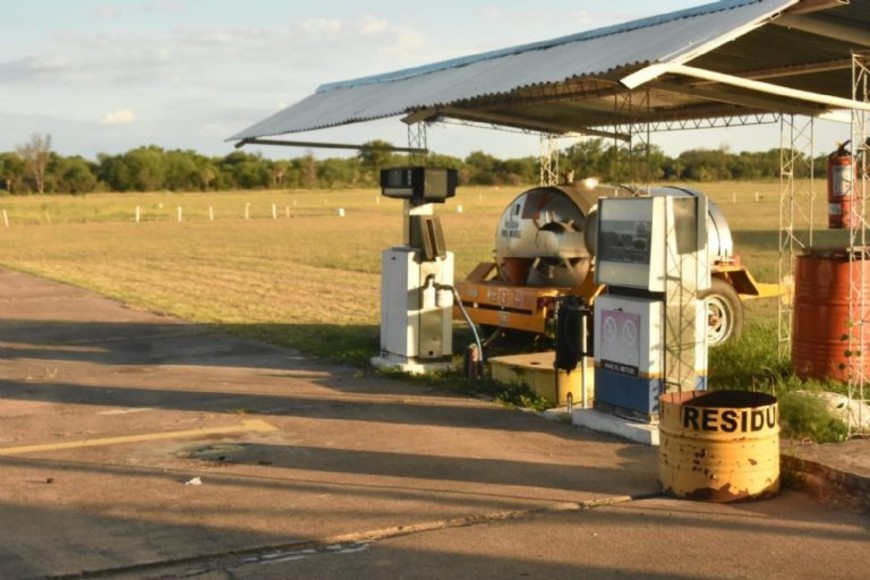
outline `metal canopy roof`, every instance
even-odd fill
[[[852,102],[852,52],[870,49],[870,0],[723,0],[711,4],[574,35],[365,78],[323,85],[312,95],[232,136],[232,142],[325,128],[405,114],[406,123],[451,118],[558,134],[566,133],[611,134],[627,124],[643,122],[675,122],[780,113],[818,116],[835,109],[869,109],[866,103]],[[629,95],[633,106],[624,106]]]

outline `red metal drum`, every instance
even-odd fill
[[[847,249],[819,250],[813,249],[798,257],[796,265],[793,326],[791,352],[794,371],[802,379],[812,378],[820,380],[831,379],[846,382],[863,368],[863,376],[870,376],[870,356],[861,356],[865,349],[859,333],[860,328],[850,323],[850,297],[853,302],[852,318],[856,320],[870,320],[870,258],[866,251],[857,256],[852,266],[851,275],[854,284],[850,284],[850,269],[849,256]],[[870,328],[865,333],[865,341],[870,340]],[[862,301],[864,305],[863,317],[859,311]],[[849,337],[850,331],[853,335],[851,351]],[[855,285],[854,297],[851,288]]]

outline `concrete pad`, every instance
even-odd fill
[[[668,576],[733,576],[734,570],[754,570],[751,536],[768,531],[779,543],[768,548],[802,566],[822,566],[827,556],[807,555],[807,533],[812,534],[810,547],[827,554],[823,536],[842,540],[860,571],[866,550],[851,550],[856,525],[870,530],[865,521],[832,515],[829,524],[802,525],[792,504],[770,503],[764,526],[737,526],[740,514],[705,504],[682,504],[689,514],[674,521],[646,509],[624,518],[594,507],[657,494],[657,452],[652,448],[480,400],[355,369],[325,365],[294,352],[130,308],[76,288],[0,270],[0,516],[4,529],[0,549],[0,578],[21,578],[86,574],[131,578],[185,576],[206,577],[481,577],[633,574],[660,549],[677,558],[676,547],[686,541],[685,558],[704,569],[656,562],[651,571]],[[723,532],[737,545],[734,559],[722,558]],[[593,512],[608,515],[599,521],[583,519]],[[607,528],[606,544],[591,535]],[[830,558],[843,557],[841,548],[833,547]],[[844,570],[831,562],[832,573]]]
[[[635,442],[652,446],[659,446],[659,431],[657,425],[637,422],[593,409],[575,409],[572,413],[572,424],[603,433],[608,433]]]
[[[132,309],[75,288],[11,272],[0,272],[0,299],[0,336],[3,361],[0,371],[0,517],[15,536],[0,547],[0,577],[27,577],[109,570],[310,541],[364,531],[483,516],[506,511],[536,509],[561,503],[655,493],[655,455],[643,448],[479,400],[347,368],[326,366],[293,352]],[[270,425],[269,430],[246,426],[252,419]],[[202,485],[184,485],[197,477]]]
[[[727,505],[705,504],[660,498],[573,509],[567,508],[536,512],[523,518],[503,518],[466,525],[395,533],[375,541],[347,538],[331,544],[273,551],[260,557],[249,555],[217,562],[204,562],[162,570],[178,577],[196,576],[211,579],[356,578],[407,578],[440,580],[444,578],[534,578],[557,579],[596,578],[760,578],[772,579],[817,578],[864,579],[870,559],[867,549],[869,517],[828,509],[797,493],[787,493],[768,501]]]

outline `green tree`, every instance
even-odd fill
[[[58,157],[52,160],[49,169],[52,178],[54,191],[75,194],[81,194],[93,192],[97,188],[98,180],[94,170],[94,165],[78,155],[67,157]]]
[[[196,159],[196,167],[198,178],[199,187],[204,191],[210,190],[220,174],[216,162],[212,159],[204,156],[198,155]]]
[[[153,145],[145,147],[140,147],[128,152],[124,156],[128,169],[131,181],[130,188],[135,191],[156,191],[165,189],[166,167],[163,148]]]
[[[97,157],[97,176],[99,180],[106,184],[109,190],[123,192],[131,190],[131,186],[132,180],[130,176],[130,169],[127,164],[124,155],[112,155],[104,153],[99,153]]]
[[[497,168],[498,160],[493,156],[482,151],[474,151],[465,158],[466,172],[467,177],[466,182],[472,185],[493,185],[497,184]]]
[[[382,140],[373,140],[363,144],[363,148],[359,152],[357,156],[359,160],[362,171],[363,181],[368,184],[375,184],[379,183],[381,169],[392,165],[392,153],[393,145],[389,142]]]
[[[26,168],[24,162],[17,153],[7,152],[0,154],[0,186],[11,194],[18,193],[26,172]]]
[[[272,178],[271,169],[260,153],[253,154],[242,151],[235,151],[225,156],[221,163],[221,173],[225,175],[232,187],[244,189],[259,189],[269,187]]]
[[[317,179],[321,187],[331,188],[340,187],[348,187],[354,180],[354,175],[353,168],[347,159],[331,158],[319,161],[317,171]]]
[[[200,168],[197,162],[199,155],[193,151],[174,150],[163,153],[164,179],[163,187],[172,191],[191,191],[201,189],[201,177]]]
[[[602,177],[606,175],[608,169],[603,164],[605,149],[605,142],[599,138],[585,139],[566,148],[562,154],[563,160],[560,160],[560,168],[564,171],[574,170],[575,179],[581,179],[589,177]]]

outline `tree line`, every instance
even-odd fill
[[[317,159],[309,152],[299,157],[284,159],[269,159],[258,153],[236,150],[224,156],[206,156],[191,150],[168,150],[155,145],[142,146],[116,155],[100,153],[94,161],[78,155],[63,156],[51,150],[51,136],[34,134],[28,142],[9,152],[0,152],[0,193],[18,195],[41,193],[85,194],[94,192],[203,191],[246,189],[328,189],[377,186],[381,167],[408,165],[408,157],[391,152],[391,143],[377,140],[369,142],[354,157]],[[577,178],[594,176],[605,182],[620,183],[640,178],[649,181],[689,181],[756,180],[777,178],[780,165],[780,150],[732,153],[727,148],[687,150],[672,158],[654,145],[647,151],[631,151],[600,138],[578,142],[560,151],[559,167],[563,175],[572,174]],[[457,169],[461,184],[521,186],[539,183],[540,160],[532,156],[504,160],[479,150],[463,158],[431,153],[426,158],[426,165]],[[816,176],[823,176],[826,154],[798,166],[813,166]]]

